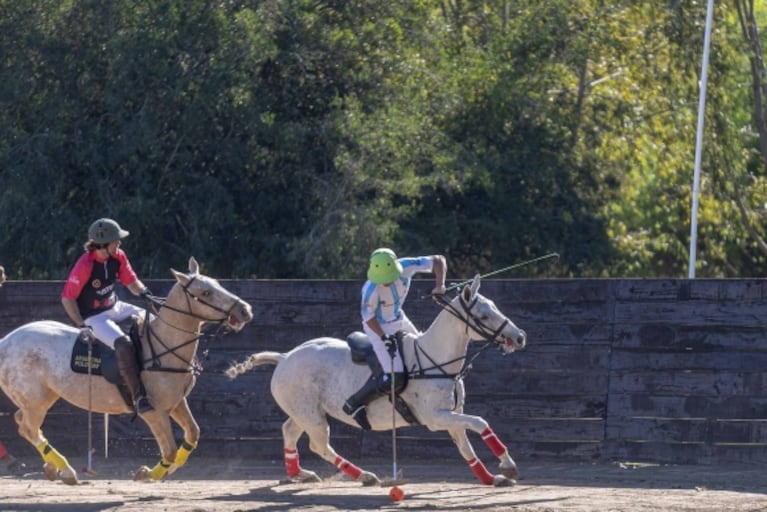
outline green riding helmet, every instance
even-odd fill
[[[379,248],[372,252],[370,259],[370,264],[367,275],[370,281],[378,285],[390,284],[400,277],[403,271],[401,263],[398,262],[396,254],[390,249],[386,248]]]
[[[122,229],[116,221],[108,218],[102,218],[95,221],[90,227],[88,231],[88,235],[89,239],[98,244],[108,244],[108,243],[123,239],[129,235],[128,231]]]

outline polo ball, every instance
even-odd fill
[[[400,501],[404,499],[405,495],[404,491],[400,488],[396,486],[393,486],[389,492],[389,496],[392,501]]]

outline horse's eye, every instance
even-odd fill
[[[210,297],[212,294],[210,290],[206,290],[201,294],[205,297]]]

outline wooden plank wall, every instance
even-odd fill
[[[583,280],[486,280],[481,292],[492,300],[529,335],[529,348],[506,357],[491,349],[475,359],[466,383],[468,394],[466,412],[486,418],[517,460],[562,458],[584,460],[622,460],[678,463],[767,462],[767,380],[767,346],[763,319],[767,310],[767,280]],[[360,281],[301,281],[245,280],[221,282],[253,305],[255,320],[240,333],[229,335],[208,345],[203,363],[205,367],[189,400],[203,433],[197,456],[246,456],[282,463],[281,423],[286,419],[269,395],[270,368],[257,369],[230,382],[222,373],[230,364],[260,350],[286,351],[305,339],[327,335],[342,337],[359,327],[358,308]],[[38,319],[65,319],[58,297],[62,282],[10,282],[0,289],[0,336],[25,322]],[[47,436],[61,451],[84,455],[87,442],[87,414],[60,401],[51,411],[43,427]],[[391,433],[366,433],[332,421],[331,434],[336,449],[352,460],[391,456]],[[125,416],[110,418],[109,449],[111,456],[144,453],[152,463],[158,452],[144,423]],[[398,430],[398,451],[404,459],[459,457],[446,433],[431,433],[419,426]],[[408,314],[424,330],[440,310],[431,300],[421,298],[431,288],[431,281],[415,281],[408,303]],[[10,415],[14,409],[6,397],[0,395],[0,436],[13,451],[34,456],[34,450],[17,436]],[[102,415],[96,415],[94,441],[99,453],[104,453]],[[493,457],[476,434],[469,434],[479,455],[489,463]],[[156,293],[166,293],[172,282],[163,280],[148,283]],[[300,446],[302,457],[311,457],[305,439]],[[470,356],[474,355],[482,344],[472,344]]]

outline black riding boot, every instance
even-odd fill
[[[395,395],[399,395],[404,389],[407,383],[407,373],[403,372],[396,372],[394,375],[394,389]],[[387,396],[391,394],[391,382],[392,374],[384,374],[379,381],[379,390]]]
[[[376,377],[371,375],[357,392],[347,399],[343,407],[343,411],[353,417],[364,430],[371,430],[371,426],[367,418],[366,409],[366,405],[380,395],[379,388],[379,383]]]
[[[140,375],[134,348],[130,340],[125,336],[115,340],[115,353],[117,360],[118,370],[130,392],[137,414],[143,414],[153,409],[146,396],[140,379]]]

